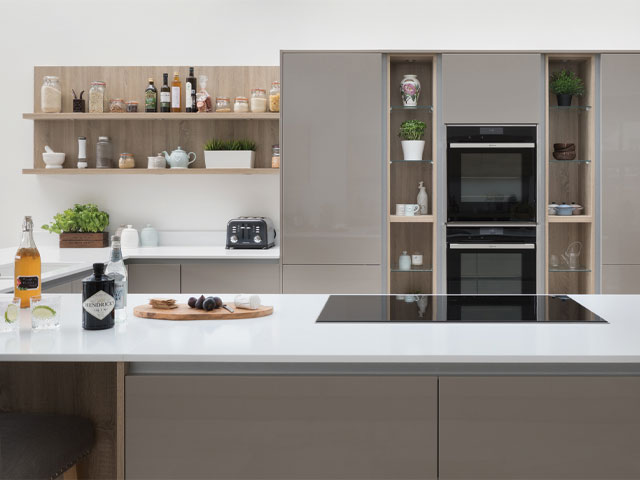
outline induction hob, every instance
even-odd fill
[[[604,324],[608,322],[566,295],[403,295],[330,295],[316,323],[425,323],[435,322],[468,323],[595,323]]]

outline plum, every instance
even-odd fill
[[[223,302],[221,298],[219,297],[213,297],[213,298],[215,302],[215,308],[221,308],[223,304]]]
[[[195,307],[195,308],[200,309],[204,308],[203,307],[203,304],[205,300],[205,299],[204,295],[201,295],[196,302]]]
[[[197,300],[195,297],[190,297],[188,301],[188,306],[195,309]]]
[[[216,308],[216,303],[214,297],[208,297],[204,300],[203,305],[203,309],[206,311],[210,311]]]

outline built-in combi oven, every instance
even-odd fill
[[[527,227],[497,226],[476,226],[472,227],[447,227],[447,294],[536,294],[536,226]]]
[[[536,149],[537,127],[524,125],[514,126],[477,125],[472,126],[448,125],[447,130],[447,222],[536,222],[536,170],[537,160]]]

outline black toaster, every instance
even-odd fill
[[[274,246],[276,234],[272,220],[266,217],[240,217],[229,221],[227,226],[226,249],[267,249]]]

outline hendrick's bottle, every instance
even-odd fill
[[[92,265],[94,271],[92,275],[83,280],[83,328],[89,330],[95,330],[113,328],[115,316],[114,310],[116,302],[114,297],[115,293],[115,283],[114,278],[104,274],[105,266],[103,263],[96,263]]]

